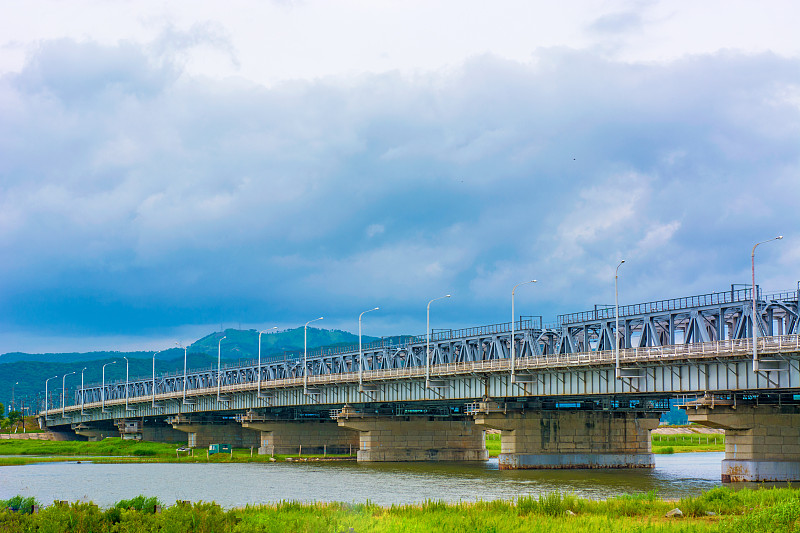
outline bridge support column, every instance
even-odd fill
[[[800,406],[713,406],[688,406],[687,411],[689,421],[710,427],[725,429],[725,458],[722,462],[722,482],[749,482],[800,481]]]
[[[141,440],[153,442],[171,442],[169,443],[181,442],[186,438],[184,433],[161,421],[137,419],[116,419],[115,423],[118,429],[119,435],[123,440]]]
[[[651,446],[650,431],[659,425],[659,413],[596,411],[580,410],[566,411],[553,411],[521,412],[499,412],[477,413],[474,420],[477,425],[501,431],[501,453],[499,457],[499,469],[562,469],[585,468],[653,468],[654,462]]]
[[[257,450],[259,454],[271,455],[275,454],[282,455],[307,454],[348,454],[358,449],[359,444],[357,431],[341,428],[334,420],[282,421],[265,421],[256,422],[241,421],[243,428],[260,432],[260,446]]]
[[[484,461],[488,459],[488,453],[485,446],[484,431],[468,419],[452,420],[430,419],[426,417],[403,417],[399,418],[385,417],[340,417],[338,422],[341,427],[360,431],[360,444],[357,456],[358,462],[425,461]]]
[[[225,422],[215,423],[211,421],[200,422],[191,420],[183,416],[179,415],[169,420],[174,429],[188,434],[187,445],[193,448],[205,448],[214,443],[227,443],[236,448],[258,447],[259,443],[258,435],[251,431],[245,429],[239,424],[232,422]]]

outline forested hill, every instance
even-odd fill
[[[192,351],[216,356],[221,346],[222,358],[234,359],[247,358],[255,358],[258,354],[258,330],[245,330],[227,329],[221,333],[213,333],[193,343],[189,348]],[[269,355],[280,355],[286,352],[296,352],[304,349],[304,327],[272,333],[268,331],[262,335],[262,357]],[[308,327],[308,349],[324,346],[358,345],[358,336],[342,330],[328,330]],[[361,340],[365,343],[377,340],[375,337],[363,336]],[[219,340],[224,337],[220,346]]]
[[[41,354],[9,353],[0,355],[0,402],[10,408],[13,385],[17,408],[23,401],[30,406],[37,397],[43,395],[46,379],[55,376],[49,383],[50,392],[57,390],[59,402],[63,375],[73,371],[77,374],[67,376],[65,383],[69,391],[80,386],[80,372],[85,367],[84,378],[85,384],[101,382],[102,365],[112,361],[118,361],[106,367],[106,381],[125,379],[126,364],[123,357],[128,357],[130,379],[151,376],[153,351],[120,352],[108,351],[81,353],[47,353]],[[224,336],[221,346],[221,354],[224,361],[228,363],[256,358],[258,354],[258,331],[227,329],[221,333],[212,333],[188,346],[188,368],[202,368],[216,365],[219,339]],[[303,327],[262,335],[262,357],[267,358],[285,353],[303,351]],[[345,331],[308,328],[308,347],[358,344],[358,336]],[[172,347],[158,354],[156,358],[156,373],[183,371],[183,348]],[[371,342],[378,339],[364,335],[363,342]]]

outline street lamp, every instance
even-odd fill
[[[155,381],[155,358],[158,353],[161,353],[161,351],[157,351],[153,354],[152,361],[152,408],[155,409],[156,384]]]
[[[81,371],[81,414],[83,417],[84,413],[85,394],[84,383],[84,373],[87,368],[88,367],[84,367]]]
[[[129,389],[129,361],[127,357],[123,356],[123,360],[124,358],[126,362],[126,374],[125,397],[125,411],[127,412],[129,409],[128,403]]]
[[[65,378],[69,375],[75,374],[78,372],[74,371],[73,371],[66,374],[62,377],[62,418],[65,417],[65,395],[66,391],[65,386]]]
[[[45,388],[45,417],[47,420],[47,410],[48,412],[49,408],[48,402],[49,404],[48,384],[49,380],[57,378],[57,376],[52,376],[54,377],[48,378],[46,379]]]
[[[314,319],[307,322],[304,327],[304,369],[303,376],[304,394],[307,394],[307,329],[309,324],[316,321],[323,319],[325,317],[321,317]]]
[[[779,236],[763,241],[757,243],[753,246],[751,254],[752,286],[752,326],[753,348],[753,373],[758,372],[757,345],[757,339],[760,320],[757,311],[757,293],[755,281],[754,257],[757,246],[775,240],[780,240],[784,238],[780,234]]]
[[[430,324],[430,307],[433,302],[442,299],[452,297],[448,294],[443,296],[430,300],[427,305],[427,311],[426,332],[427,336],[426,343],[426,371],[425,375],[426,381],[426,388],[429,387],[430,377],[430,339],[431,335]]]
[[[616,379],[621,379],[621,373],[619,357],[619,341],[618,337],[619,333],[619,315],[618,292],[618,272],[621,265],[626,262],[623,258],[617,266],[615,272],[615,328],[614,335],[615,357],[615,375]]]
[[[511,373],[510,378],[512,384],[515,380],[515,321],[515,289],[521,285],[536,283],[538,280],[531,280],[529,281],[521,282],[514,286],[511,293],[511,369]]]
[[[271,330],[265,330],[259,331],[258,342],[258,359],[257,382],[257,397],[261,398],[261,336],[262,334],[272,330],[276,330],[279,328],[276,326],[271,328]]]
[[[19,384],[19,382],[17,382],[12,385],[12,396],[11,409],[12,411],[15,410],[15,386]]]
[[[220,396],[221,374],[221,344],[222,340],[226,339],[226,336],[219,339],[218,346],[218,364],[217,387],[217,402],[220,402]]]
[[[183,378],[183,405],[187,404],[186,403],[187,376],[187,352],[188,348],[183,346],[184,352]],[[180,347],[180,343],[176,343],[179,347]]]
[[[104,406],[106,394],[105,389],[105,367],[112,364],[116,364],[118,361],[113,361],[103,365],[102,370],[102,374],[101,397],[101,412],[105,412]]]
[[[374,308],[360,313],[358,322],[359,326],[359,372],[358,376],[359,384],[359,391],[363,393],[363,385],[362,381],[363,369],[363,360],[362,337],[362,319],[363,315],[369,312],[375,311],[379,310],[379,306]]]

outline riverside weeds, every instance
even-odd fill
[[[597,533],[668,532],[794,532],[800,530],[800,490],[789,488],[733,490],[721,486],[695,497],[683,498],[679,502],[660,500],[654,492],[614,497],[600,502],[557,493],[535,496],[522,496],[513,501],[444,503],[440,501],[428,501],[415,505],[393,505],[387,508],[367,501],[361,504],[284,502],[227,510],[212,502],[179,502],[158,512],[162,502],[142,496],[122,501],[105,510],[92,503],[53,504],[32,515],[30,510],[36,502],[19,496],[0,503],[0,531],[11,533],[42,532],[217,533],[281,532],[285,531],[320,532],[378,532],[391,531],[414,532],[446,531],[450,533],[481,531],[486,532],[553,532],[568,531]],[[677,506],[685,513],[685,518],[664,518],[665,512]]]

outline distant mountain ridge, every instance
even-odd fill
[[[215,332],[204,337],[189,346],[190,351],[217,356],[219,349],[223,359],[255,358],[258,354],[258,331],[254,329],[245,330],[227,329],[223,332]],[[268,331],[262,335],[262,357],[302,351],[304,347],[304,328],[300,327],[273,333]],[[323,347],[358,345],[358,336],[349,332],[338,330],[330,330],[308,327],[308,349]],[[362,336],[362,342],[367,343],[380,339],[369,336]],[[222,343],[218,342],[224,337]]]
[[[100,381],[102,364],[117,361],[106,368],[106,380],[109,382],[125,378],[126,365],[123,356],[129,359],[130,380],[151,376],[153,351],[97,351],[83,353],[78,352],[33,354],[14,352],[0,355],[0,402],[10,407],[13,385],[18,407],[23,401],[29,406],[43,393],[45,380],[54,376],[58,378],[50,381],[49,389],[51,394],[60,394],[62,378],[70,372],[77,372],[65,379],[65,384],[71,392],[80,386],[81,371],[85,366],[84,379],[86,385]],[[256,359],[258,355],[258,330],[227,329],[205,336],[188,346],[188,367],[192,369],[206,368],[216,365],[218,346],[226,364],[242,360]],[[304,327],[273,333],[262,334],[262,357],[266,359],[289,352],[302,352],[304,343]],[[308,349],[326,346],[358,345],[358,336],[345,331],[308,328]],[[159,353],[156,357],[156,370],[158,374],[181,371],[183,367],[183,348],[172,347]],[[375,337],[362,336],[363,343],[368,343],[379,339]],[[219,339],[226,336],[220,346]]]
[[[254,329],[242,330],[229,328],[221,332],[214,332],[196,341],[188,346],[189,352],[217,356],[219,338],[226,337],[221,346],[221,354],[223,359],[228,361],[245,358],[256,358],[258,354],[258,331]],[[59,363],[85,362],[118,358],[125,356],[131,359],[150,359],[155,351],[92,351],[94,352],[38,353],[11,352],[0,355],[0,365],[9,363],[31,361]],[[304,350],[303,327],[273,333],[267,332],[262,335],[262,356],[275,355]],[[357,345],[358,336],[347,331],[308,328],[308,349],[325,346]],[[180,348],[173,347],[163,351],[165,358],[177,357],[177,354],[165,355]],[[376,341],[380,338],[363,335],[361,340],[365,343]]]

